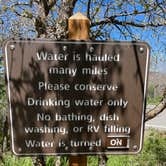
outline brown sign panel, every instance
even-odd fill
[[[6,63],[6,76],[10,110],[10,115],[12,142],[12,146],[13,152],[17,155],[52,155],[75,154],[134,154],[139,152],[142,148],[144,124],[144,108],[149,55],[149,48],[147,44],[143,42],[91,42],[71,41],[25,40],[8,40],[5,45]]]

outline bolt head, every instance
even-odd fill
[[[15,45],[11,44],[13,45],[10,45],[10,50],[14,51],[13,50],[15,49]]]
[[[94,52],[94,47],[91,46],[89,49],[90,54],[91,53]]]
[[[135,144],[133,147],[133,150],[137,150],[138,148],[137,144],[136,146]]]
[[[66,51],[67,50],[67,46],[65,46],[67,45],[63,46],[63,51]]]
[[[21,152],[22,150],[22,148],[18,148],[18,151]]]
[[[139,50],[142,54],[144,52],[144,48],[141,46],[139,49]]]

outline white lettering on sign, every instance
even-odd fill
[[[53,60],[58,61],[66,61],[68,56],[68,54],[59,53],[57,54],[58,53],[55,54],[42,51],[41,52],[37,52],[37,54],[36,55],[38,60],[53,61]]]
[[[123,133],[130,134],[130,127],[125,126],[113,125],[105,125],[104,128],[104,132],[107,133]]]
[[[96,140],[92,141],[94,140],[81,140],[77,141],[75,140],[71,140],[70,143],[71,147],[100,147],[102,144],[101,139],[98,140],[94,141]]]
[[[75,90],[78,91],[88,91],[86,90],[91,91],[108,91],[106,90],[111,91],[117,91],[118,90],[118,86],[117,85],[107,84],[75,84],[74,87]]]
[[[82,127],[77,127],[77,126],[73,128],[73,132],[76,133],[81,133],[82,132],[84,127],[80,126]]]
[[[99,124],[98,126],[90,125],[88,125],[87,128],[87,132],[92,133],[98,133],[100,128]]]
[[[51,67],[48,69],[48,73],[50,74],[63,75],[69,75],[73,77],[76,76],[77,70],[77,68],[73,68],[67,67],[69,68],[59,67]]]
[[[94,67],[92,68],[82,68],[82,74],[85,75],[107,75],[108,73],[108,69],[106,68],[102,68]]]
[[[100,115],[99,119],[101,120],[99,121],[119,121],[119,116],[116,114],[115,113],[108,115],[109,114],[104,114]]]
[[[75,105],[78,106],[102,106],[103,100],[100,100],[90,99],[88,100],[75,100]]]
[[[115,138],[117,139],[111,139],[110,141],[110,145],[115,146],[122,146],[122,139],[121,139]]]
[[[70,100],[66,99],[65,100],[61,99],[50,99],[52,98],[46,99],[42,99],[41,97],[37,99],[30,98],[26,99],[28,100],[27,102],[28,106],[53,106],[51,107],[58,106],[64,106],[65,108],[69,108],[70,106]]]
[[[65,127],[57,126],[50,127],[50,126],[45,125],[43,126],[38,127],[34,126],[30,127],[25,127],[24,129],[26,134],[33,134],[35,133],[40,134],[44,133],[43,134],[49,133],[52,134],[50,133],[55,134],[60,134],[65,135],[63,134],[68,134],[68,132],[66,128]]]
[[[123,100],[121,97],[120,99],[114,100],[110,99],[109,101],[108,99],[107,105],[110,106],[115,106],[113,107],[119,106],[123,108],[126,108],[128,103],[128,101],[127,100]]]
[[[88,123],[92,123],[94,120],[92,115],[90,114],[85,115],[87,114],[78,114],[80,113],[76,114],[73,113],[69,114],[60,114],[56,113],[55,116],[55,120],[58,121],[76,121],[74,122],[79,121],[87,121]]]
[[[119,135],[111,136],[111,135],[107,137],[107,148],[110,149],[120,149],[118,148],[122,149],[120,148],[127,149],[129,148],[130,136],[128,135],[121,135],[117,136]]]
[[[50,121],[51,120],[51,116],[49,114],[39,113],[37,115],[37,121]]]
[[[38,83],[38,88],[39,90],[54,91],[66,91],[70,90],[70,85],[68,84],[62,84],[64,83],[60,84],[56,83],[54,84],[47,82],[41,81],[39,82]]]
[[[91,61],[89,62],[93,61],[106,62],[119,62],[120,60],[120,54],[111,55],[106,53],[102,56],[94,55],[86,53],[85,57],[86,61]]]
[[[43,141],[29,140],[25,140],[25,144],[27,148],[39,148],[37,147],[48,148],[53,147],[54,143],[52,142],[47,141]]]
[[[60,140],[58,144],[58,147],[65,147],[66,144],[65,143],[63,140]]]

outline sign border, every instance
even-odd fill
[[[10,124],[12,141],[12,151],[15,155],[20,156],[34,156],[41,155],[48,156],[52,155],[52,156],[71,155],[98,155],[107,154],[105,155],[113,154],[126,155],[135,154],[139,153],[142,149],[143,143],[144,129],[145,125],[144,123],[145,115],[146,97],[147,89],[148,73],[149,69],[150,51],[150,47],[148,43],[141,41],[96,41],[84,41],[66,40],[58,40],[60,41],[45,39],[20,39],[8,39],[5,43],[4,47],[5,53],[6,68],[7,88],[8,96],[9,108]],[[133,152],[123,151],[125,152],[111,151],[97,152],[93,152],[65,153],[18,153],[15,151],[14,142],[13,123],[11,103],[10,83],[9,78],[9,71],[7,53],[8,53],[7,50],[8,46],[11,42],[18,43],[20,42],[25,43],[33,42],[36,43],[42,43],[46,42],[51,43],[74,44],[72,43],[79,44],[102,44],[109,45],[118,44],[125,45],[123,44],[134,45],[142,45],[146,47],[147,49],[146,61],[145,74],[144,92],[143,97],[142,116],[141,126],[140,142],[140,148]]]

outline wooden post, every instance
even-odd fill
[[[69,34],[68,38],[72,40],[88,40],[89,38],[90,21],[88,18],[80,13],[78,13],[74,15],[69,18],[68,23],[68,28]]]
[[[89,35],[90,21],[88,18],[80,13],[78,13],[74,15],[69,18],[68,23],[68,28],[69,34],[68,38],[72,40],[87,40],[89,39]],[[85,155],[81,156],[70,156],[69,159],[69,166],[87,166],[87,156]]]
[[[87,166],[87,156],[85,155],[81,155],[83,156],[70,156],[69,159],[69,166]]]

